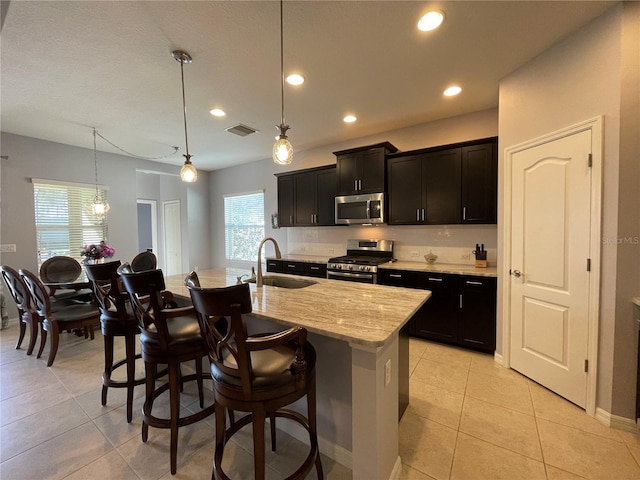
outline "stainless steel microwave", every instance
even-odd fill
[[[384,223],[384,193],[375,193],[373,194],[368,194],[344,196],[339,196],[335,198],[335,224],[377,224]]]

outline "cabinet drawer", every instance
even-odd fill
[[[304,274],[308,276],[316,277],[321,278],[326,278],[326,268],[327,268],[326,264],[321,264],[305,263],[303,267]]]
[[[277,260],[267,260],[266,264],[267,270],[267,272],[282,273],[282,263],[284,262]]]
[[[411,288],[416,288],[415,272],[400,270],[392,270],[380,269],[378,272],[378,283],[383,285],[396,286]]]
[[[496,287],[496,279],[493,277],[469,276],[462,276],[459,280],[459,285],[461,289],[466,290],[480,290],[495,291]]]
[[[452,288],[457,286],[458,276],[440,273],[433,273],[429,272],[425,273],[420,272],[416,276],[417,288],[433,290],[447,288]]]
[[[295,274],[303,274],[304,272],[304,263],[300,262],[297,262],[283,261],[283,268],[282,272],[284,273]]]

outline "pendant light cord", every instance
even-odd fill
[[[136,158],[147,160],[158,160],[162,159],[167,158],[174,155],[179,151],[179,147],[175,146],[172,146],[173,152],[169,154],[155,157],[150,157],[134,154],[130,152],[115,144],[98,132],[96,130],[95,134],[110,145],[129,156]]]
[[[185,95],[184,72],[183,68],[184,66],[184,59],[182,58],[180,59],[181,71],[182,97],[183,107],[183,116],[185,135],[185,144],[186,152],[185,157],[188,162],[190,158],[188,146],[187,120],[186,113],[186,99]]]
[[[285,78],[284,80],[283,47],[283,0],[280,0],[280,44],[281,50],[280,48],[281,60],[281,125],[285,125],[284,114],[284,86]]]
[[[94,162],[95,184],[95,197],[98,198],[98,175],[97,156],[96,135],[96,130],[94,126],[93,131],[93,136],[94,158]]]

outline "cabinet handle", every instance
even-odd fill
[[[466,220],[466,207],[463,207],[463,220]]]
[[[361,191],[362,189],[362,180],[358,180],[358,190]]]
[[[420,221],[420,209],[416,209],[416,221]]]
[[[421,220],[424,221],[425,219],[425,211],[424,207],[421,211],[422,215],[421,216]]]
[[[297,266],[294,264],[289,264],[288,263],[287,268],[294,268]]]
[[[463,295],[461,294],[459,294],[459,308],[462,309],[463,309]]]
[[[389,274],[390,277],[395,278],[402,278],[402,275],[400,274]]]
[[[310,266],[310,270],[319,270],[320,268],[321,267],[314,266]]]
[[[358,180],[354,180],[354,191],[358,191]]]
[[[290,223],[292,226],[293,222],[293,215],[290,215]]]
[[[444,280],[442,278],[438,278],[428,277],[429,282],[430,281],[441,282]]]
[[[468,281],[468,280],[464,282],[466,283],[464,284],[469,285],[479,285],[479,286],[483,285],[483,282],[475,281]]]

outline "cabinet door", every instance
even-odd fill
[[[423,198],[422,165],[423,157],[418,155],[391,159],[387,162],[388,192],[388,224],[417,224],[422,223],[422,213],[424,206]]]
[[[489,352],[494,352],[496,343],[496,279],[492,277],[462,276],[460,280],[459,300],[458,342],[461,346],[465,346]]]
[[[335,198],[337,194],[337,179],[335,167],[329,169],[317,172],[316,191],[316,224],[326,226],[335,225]]]
[[[316,172],[306,172],[295,175],[295,203],[294,224],[297,226],[306,226],[313,225],[315,219],[316,211],[315,205],[316,203]]]
[[[495,224],[497,215],[497,150],[495,142],[462,148],[462,191],[463,223]]]
[[[359,166],[358,164],[358,169],[360,173],[360,193],[376,193],[385,191],[385,151],[381,147],[357,153]]]
[[[278,219],[280,227],[289,227],[294,225],[294,179],[293,175],[286,175],[284,176],[279,176],[277,180],[278,187],[278,191],[277,195],[278,199]]]
[[[356,153],[338,155],[337,160],[338,194],[339,195],[349,195],[357,193],[357,180],[359,179],[358,162],[358,158],[356,158]]]
[[[425,156],[426,207],[425,223],[439,225],[460,223],[462,214],[461,203],[461,148],[456,148],[440,152],[430,153]]]
[[[456,278],[450,275],[426,273],[418,276],[420,288],[431,290],[432,295],[418,312],[415,317],[415,335],[427,338],[455,344],[458,340],[458,315],[455,290],[456,286]]]

